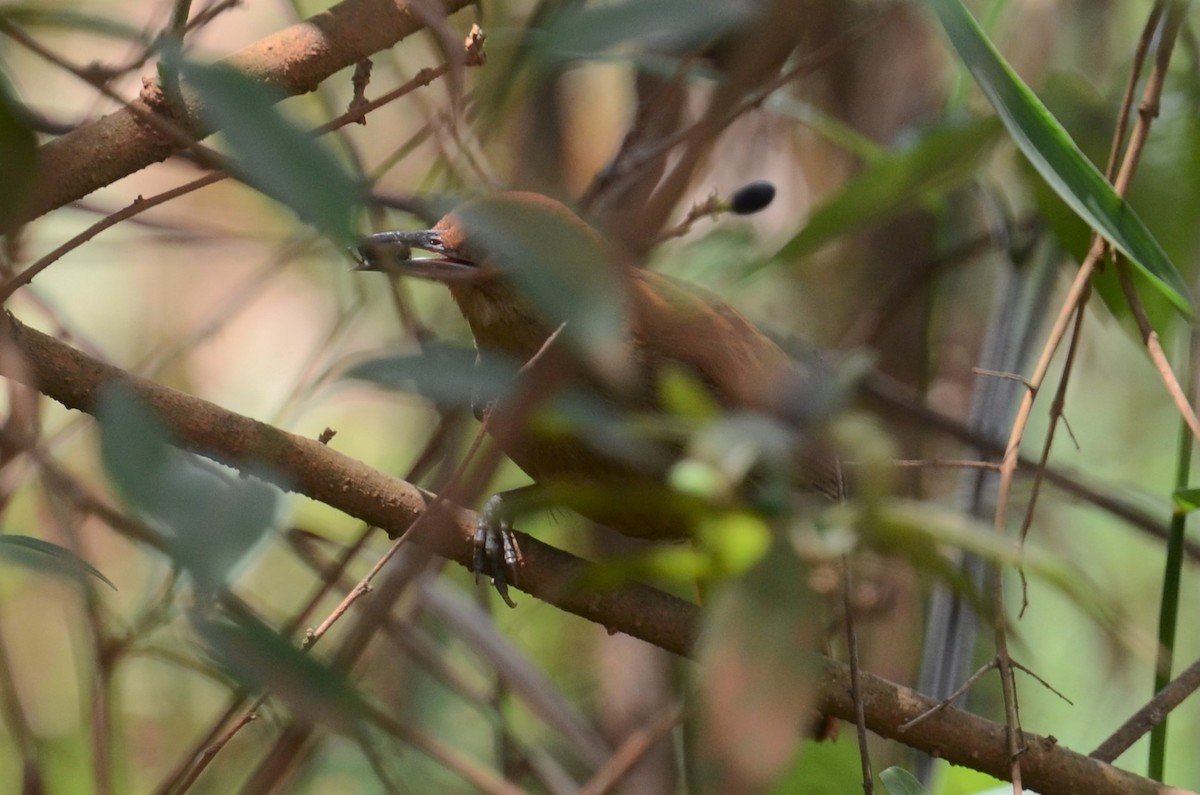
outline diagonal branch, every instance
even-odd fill
[[[0,365],[0,375],[29,384],[68,408],[92,413],[104,386],[119,382],[132,390],[168,424],[183,447],[235,467],[265,466],[286,488],[329,505],[398,537],[434,502],[434,495],[349,457],[316,440],[293,434],[104,364],[51,337],[26,326],[10,315],[0,316],[0,337],[16,347],[24,367],[13,366],[7,358]],[[601,593],[581,591],[573,587],[590,567],[585,561],[519,533],[525,564],[521,570],[520,588],[536,597],[615,631],[621,631],[681,655],[687,655],[695,642],[695,607],[688,602],[642,585]],[[441,556],[470,567],[477,516],[469,510],[443,504],[447,521],[428,523],[430,527],[453,528],[453,532],[420,532],[412,538]]]
[[[138,113],[163,114],[200,139],[216,131],[201,120],[199,103],[185,92],[186,108],[171,112],[154,83],[148,83],[134,110],[122,109],[42,145],[38,152],[38,181],[32,196],[12,226],[34,219],[180,151],[180,144],[139,118]],[[388,48],[425,27],[403,0],[345,0],[323,12],[275,33],[222,60],[223,64],[236,68],[287,97],[313,91],[322,81],[373,53]],[[440,0],[449,14],[468,6],[469,0]]]
[[[433,495],[348,457],[313,439],[297,436],[104,364],[6,315],[0,316],[0,334],[22,354],[21,368],[0,361],[0,375],[33,385],[46,395],[72,409],[93,411],[101,390],[109,383],[121,382],[152,406],[186,448],[230,464],[268,466],[289,488],[384,529],[394,537],[403,532],[433,502]],[[524,558],[519,586],[530,594],[564,610],[684,656],[690,656],[697,640],[698,608],[690,603],[640,584],[611,591],[585,593],[571,587],[592,564],[522,534],[520,541]],[[863,672],[861,686],[865,723],[871,731],[955,763],[1003,777],[1010,771],[1003,726],[954,708],[947,708],[905,732],[900,727],[936,703],[918,693]],[[1180,795],[1184,793],[1059,747],[1052,739],[1025,733],[1022,770],[1026,784],[1043,792],[1121,793],[1131,795]],[[462,508],[446,507],[452,532],[420,535],[415,540],[441,555],[467,566],[471,562],[475,514]],[[821,711],[845,720],[855,720],[847,666],[823,659],[813,669],[818,682]]]

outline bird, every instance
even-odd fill
[[[362,239],[354,252],[359,269],[393,271],[445,284],[470,328],[480,360],[500,356],[522,364],[542,354],[561,328],[571,355],[556,358],[559,383],[582,386],[618,411],[656,412],[662,410],[659,381],[668,370],[682,372],[701,386],[722,409],[779,415],[799,371],[796,362],[775,342],[718,295],[700,287],[623,261],[596,231],[563,203],[538,193],[506,191],[465,200],[429,229],[375,233]],[[580,484],[603,486],[600,499],[596,489],[576,489],[565,507],[628,536],[655,539],[683,539],[692,534],[692,518],[686,510],[673,510],[669,500],[641,498],[662,482],[679,449],[622,457],[587,439],[513,431],[499,404],[486,424],[507,456],[541,488]],[[488,502],[477,538],[476,573],[487,573],[508,603],[505,568],[515,569],[518,552],[513,549],[503,493]],[[594,345],[586,326],[571,338],[574,305],[557,306],[553,289],[580,291],[586,304],[607,302],[616,311],[616,328],[606,346]],[[838,491],[837,475],[824,470],[814,478],[823,492]],[[528,258],[541,258],[537,267],[528,267]],[[413,248],[434,256],[413,257]],[[587,289],[611,293],[596,297]]]

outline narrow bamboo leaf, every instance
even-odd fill
[[[172,446],[177,442],[163,422],[139,398],[120,386],[111,386],[100,395],[98,416],[101,421],[101,454],[106,471],[124,499],[147,521],[164,533],[171,556],[201,584],[219,587],[235,575],[265,534],[275,523],[281,495],[278,488],[256,477],[241,475]]]
[[[319,722],[345,732],[353,732],[366,707],[360,695],[345,678],[313,657],[302,652],[265,624],[246,615],[235,620],[219,617],[213,618],[197,612],[191,615],[192,624],[217,663],[238,681],[256,690],[268,689],[287,703],[292,710],[310,720]]]
[[[431,345],[419,354],[386,356],[361,361],[348,369],[343,378],[368,382],[390,391],[412,391],[443,405],[487,405],[503,397],[512,387],[518,371],[519,364],[494,354],[478,360],[474,350]]]
[[[87,575],[95,577],[116,591],[116,586],[104,574],[68,549],[33,537],[19,535],[3,534],[0,538],[0,560],[4,560],[33,569],[78,578]]]
[[[55,8],[46,7],[44,3],[31,2],[6,5],[0,8],[0,19],[5,19],[25,27],[35,27],[56,28],[81,31],[107,37],[135,42],[147,45],[151,43],[151,39],[141,29],[112,18],[102,15],[65,7]]]
[[[838,193],[815,209],[804,227],[771,259],[790,261],[805,257],[841,235],[876,224],[919,201],[949,190],[969,178],[978,162],[996,140],[1000,126],[994,118],[989,117],[964,124],[935,130],[926,135],[915,147],[901,153],[877,159]]]
[[[653,40],[661,47],[668,42],[681,50],[715,38],[752,20],[755,12],[754,4],[738,0],[628,0],[621,3],[592,4],[588,6],[568,4],[563,11],[555,15],[538,39],[537,56],[552,61],[594,57],[615,47]]]
[[[1096,167],[1085,157],[1062,126],[1003,59],[959,0],[928,0],[962,59],[1021,151],[1055,192],[1092,228],[1124,254],[1175,307],[1190,317],[1193,310],[1187,286],[1168,256],[1127,202],[1120,198]]]

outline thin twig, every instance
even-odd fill
[[[1159,692],[1106,739],[1090,754],[1091,758],[1111,763],[1143,736],[1166,719],[1167,715],[1200,688],[1200,660],[1197,660]]]
[[[664,737],[683,721],[684,709],[681,704],[676,704],[650,723],[628,734],[620,746],[614,751],[609,759],[578,791],[576,795],[602,795],[613,790],[625,775]]]
[[[863,702],[862,677],[857,638],[854,621],[853,580],[849,556],[843,556],[842,561],[843,571],[842,590],[852,700],[854,704],[856,734],[859,747],[859,756],[863,790],[865,795],[874,795],[874,780],[869,753],[865,709]]]
[[[0,304],[4,303],[19,289],[60,258],[107,229],[150,208],[229,178],[230,174],[224,171],[217,171],[147,199],[139,198],[127,207],[97,222],[33,264],[0,286]],[[315,136],[319,136],[359,121],[375,110],[419,88],[427,85],[447,73],[450,68],[446,65],[424,69],[409,81],[378,98],[350,110],[338,117],[315,128],[311,133]],[[8,32],[3,26],[7,24],[0,20],[0,30]],[[153,118],[159,118],[153,114],[147,114]]]
[[[1092,246],[1084,260],[1055,322],[1041,356],[1029,381],[1029,387],[1014,421],[1002,465],[995,517],[995,531],[1003,534],[1019,448],[1037,392],[1046,377],[1051,361],[1061,342],[1071,315],[1082,308],[1090,292],[1089,286],[1092,273],[1109,246],[1104,239],[1095,233]],[[1114,181],[1114,192],[1124,197],[1138,163],[1153,119],[1157,114],[1158,104],[1178,27],[1169,18],[1163,29],[1155,69],[1145,87],[1137,124],[1132,133],[1119,171]],[[993,594],[997,662],[1000,670],[1005,703],[1014,792],[1020,792],[1020,742],[1018,733],[1014,682],[1007,647],[1004,604],[1003,572],[997,569],[994,579]],[[1154,359],[1157,339],[1152,332],[1145,339]],[[1169,383],[1175,380],[1173,375],[1164,374],[1164,380]],[[1121,116],[1128,115],[1128,107],[1124,107]]]

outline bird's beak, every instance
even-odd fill
[[[471,260],[456,256],[443,242],[442,234],[437,228],[428,230],[383,232],[367,236],[350,251],[357,264],[355,270],[395,272],[440,281],[454,281],[478,277],[482,271],[479,265]],[[436,256],[414,258],[411,253],[414,248],[432,252]]]

